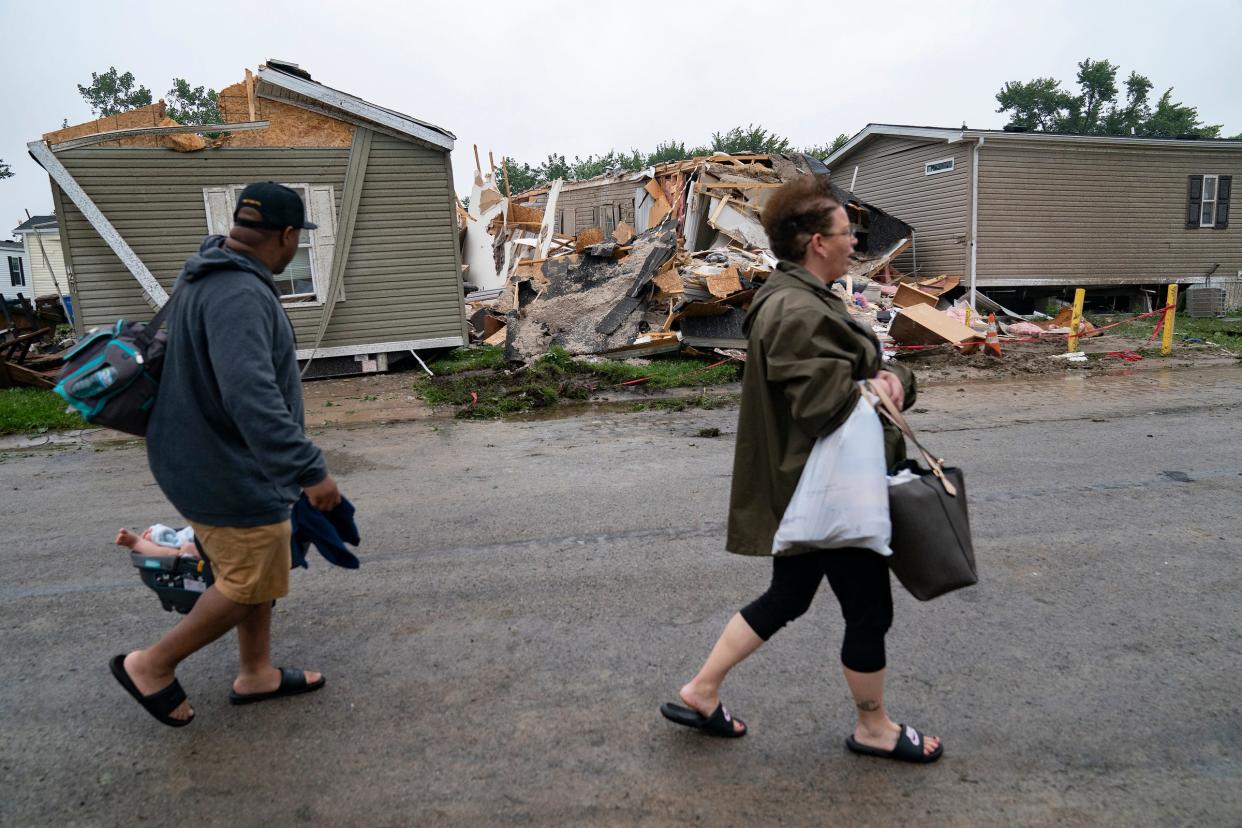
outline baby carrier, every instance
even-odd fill
[[[164,610],[186,614],[192,609],[198,598],[214,581],[210,565],[196,539],[195,543],[199,551],[200,558],[174,555],[150,555],[134,552],[130,554],[132,564],[137,568],[142,582],[156,592]]]

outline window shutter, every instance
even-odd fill
[[[334,191],[331,185],[310,186],[310,221],[318,225],[315,230],[309,231],[312,235],[312,255],[314,259],[316,297],[321,302],[325,301],[335,253],[336,209]],[[337,301],[345,299],[343,283],[337,292]]]
[[[231,199],[228,187],[212,187],[203,190],[205,206],[207,230],[208,235],[227,235],[231,227],[232,221]]]
[[[1217,195],[1216,219],[1214,227],[1217,229],[1224,229],[1228,227],[1228,216],[1231,194],[1231,176],[1219,176],[1218,180]]]

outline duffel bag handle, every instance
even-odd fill
[[[902,413],[885,390],[882,384],[867,380],[862,383],[865,390],[879,400],[879,412],[892,422],[918,449],[929,467],[940,482],[949,496],[955,497],[957,493],[956,487],[944,475],[941,460],[933,456],[920,442]]]

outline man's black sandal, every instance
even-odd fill
[[[176,678],[169,686],[145,697],[129,675],[124,666],[125,654],[114,656],[110,663],[110,670],[120,685],[149,713],[161,723],[171,727],[183,727],[193,722],[194,714],[185,719],[175,719],[170,714],[186,700],[187,696]]]
[[[281,679],[279,687],[272,691],[256,693],[241,694],[231,690],[228,697],[230,704],[237,705],[248,704],[283,697],[298,695],[314,691],[323,687],[327,680],[322,676],[313,683],[307,683],[304,671],[287,668],[279,668],[281,673]]]

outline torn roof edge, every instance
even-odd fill
[[[328,107],[421,140],[449,151],[453,150],[456,136],[448,130],[410,116],[369,102],[356,96],[277,67],[283,64],[261,66],[256,78],[258,86],[265,83],[285,91],[310,98]],[[256,91],[260,96],[297,106],[297,100],[286,100],[283,96],[266,94],[257,86]]]

